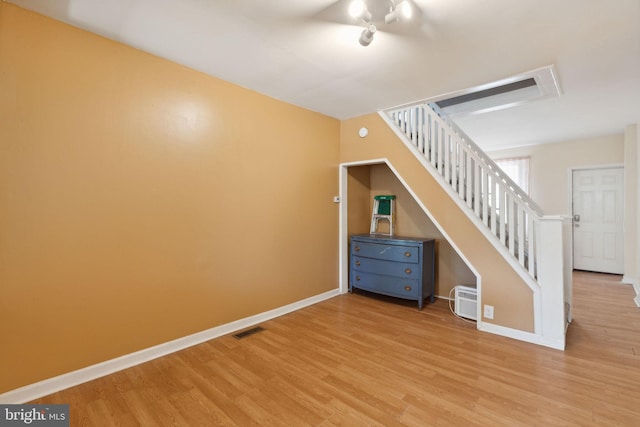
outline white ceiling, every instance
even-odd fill
[[[504,110],[461,119],[460,126],[485,149],[491,149],[623,133],[627,125],[640,122],[640,0],[412,0],[419,10],[415,21],[380,25],[371,46],[362,48],[357,41],[363,25],[348,19],[347,14],[348,0],[9,0],[15,4],[287,102],[340,119],[344,119],[419,100],[431,99],[554,64],[563,95]],[[377,11],[388,0],[369,0]]]

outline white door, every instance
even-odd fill
[[[623,274],[624,270],[623,213],[623,167],[577,170],[573,170],[573,209],[574,265],[575,269],[606,273]]]

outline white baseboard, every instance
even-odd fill
[[[502,336],[551,348],[564,351],[565,347],[565,339],[552,340],[536,334],[522,331],[502,326],[489,323],[484,321],[478,324],[478,330]]]
[[[339,290],[335,289],[285,306],[232,322],[161,344],[77,370],[0,394],[0,404],[20,404],[105,376],[184,349],[207,341],[295,311],[339,295]]]
[[[631,284],[633,287],[636,294],[636,296],[634,299],[635,304],[639,307],[640,307],[640,282],[635,278],[629,277],[625,275],[622,279],[621,282],[627,284]]]

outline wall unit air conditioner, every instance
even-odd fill
[[[477,320],[477,289],[473,287],[459,285],[455,287],[455,314],[462,317],[474,320]]]

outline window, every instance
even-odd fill
[[[495,163],[527,194],[529,194],[529,157],[519,157],[515,158],[495,159]]]

